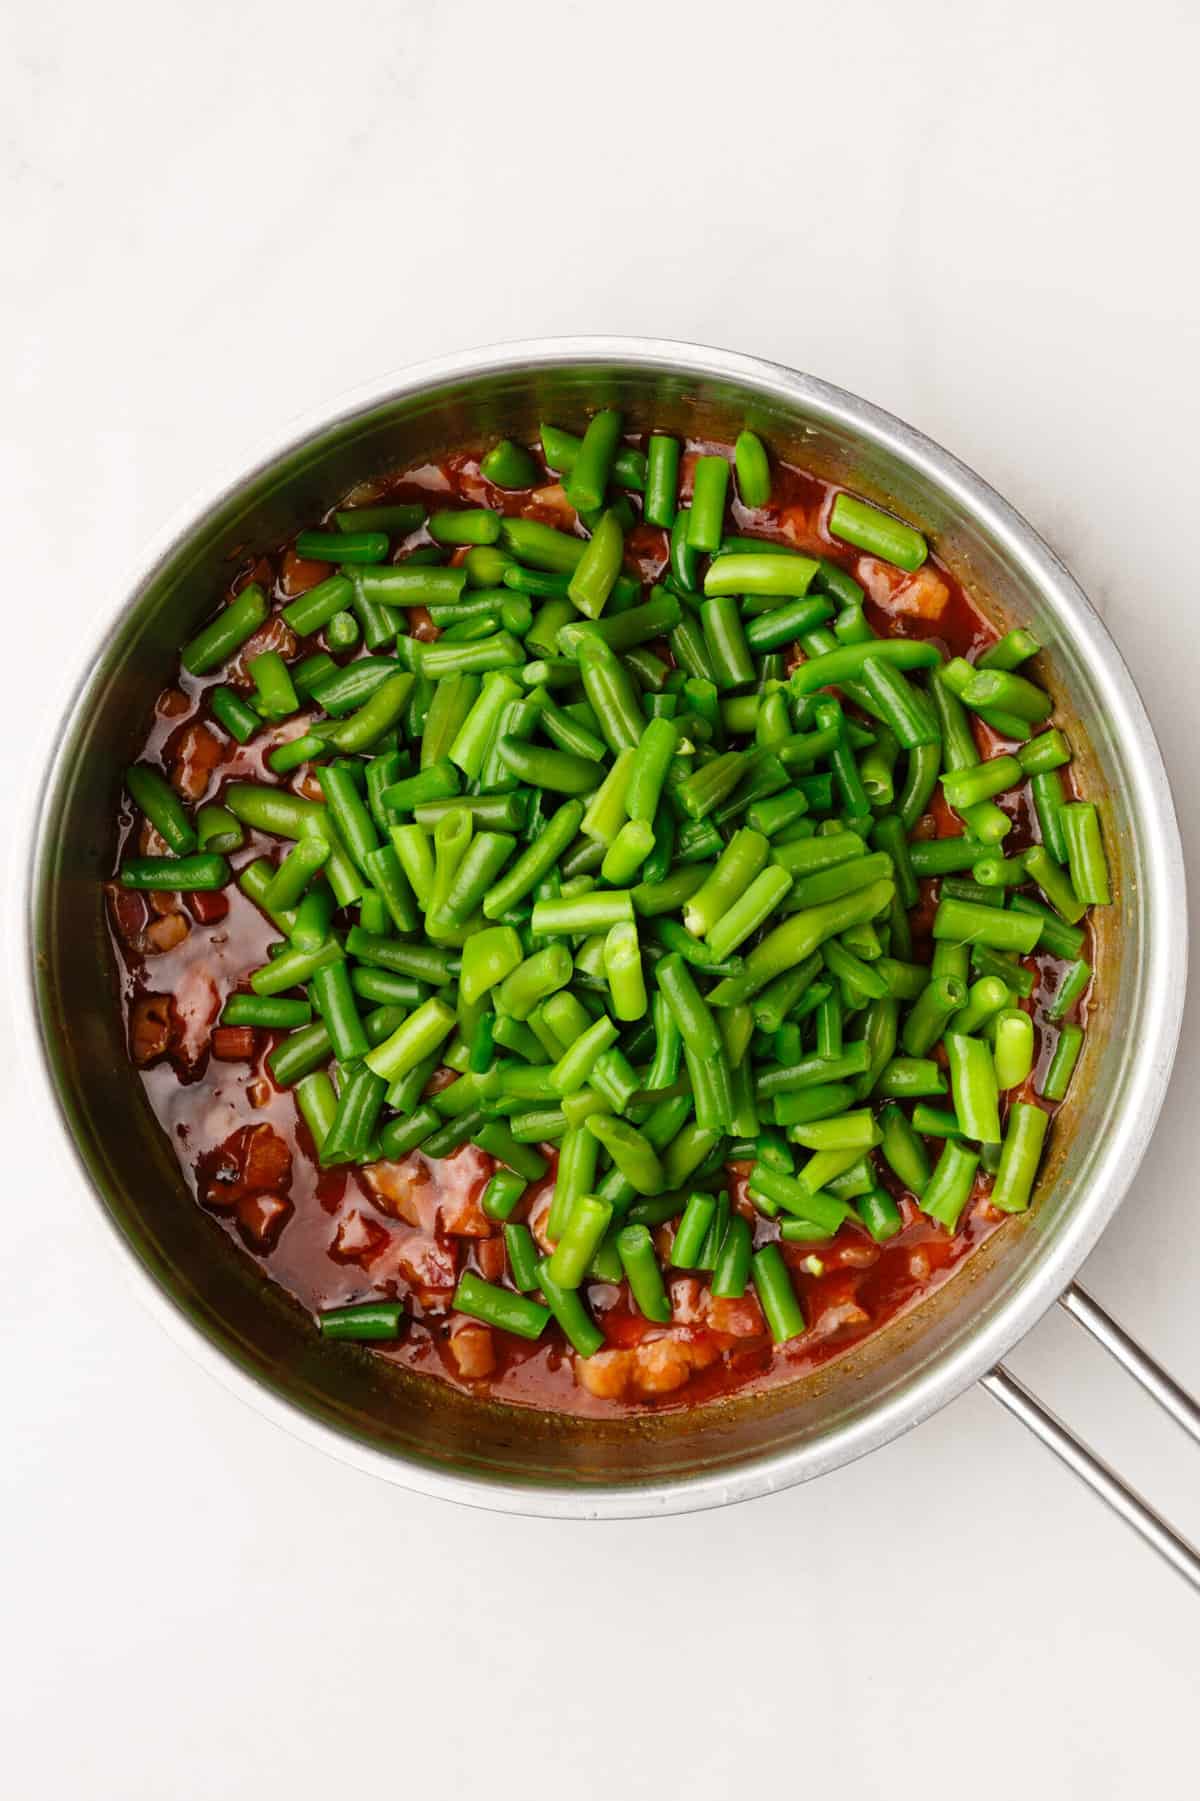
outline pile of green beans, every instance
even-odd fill
[[[1067,788],[1071,751],[1045,690],[1020,671],[1041,649],[1029,631],[1011,631],[972,663],[942,657],[932,640],[876,636],[859,586],[843,564],[729,531],[729,504],[769,505],[772,459],[754,431],[742,431],[733,454],[700,454],[685,504],[679,440],[655,431],[644,452],[624,442],[620,414],[603,409],[577,435],[546,425],[541,450],[582,522],[577,535],[492,507],[380,506],[339,511],[295,547],[330,573],[281,612],[303,644],[290,663],[275,650],[250,658],[248,690],[226,667],[271,612],[261,588],[248,586],[182,650],[188,676],[226,676],[206,691],[213,722],[241,745],[259,734],[276,786],[236,781],[194,818],[158,769],[135,766],[125,785],[167,853],[127,859],[119,877],[131,889],[216,890],[235,880],[282,936],[225,1007],[221,1022],[281,1032],[268,1061],[276,1085],[290,1090],[323,1167],[480,1147],[498,1164],[481,1204],[505,1235],[508,1284],[464,1273],[455,1298],[460,1312],[534,1340],[554,1322],[584,1358],[605,1342],[580,1293],[589,1280],[623,1281],[647,1321],[671,1321],[666,1266],[709,1273],[714,1295],[737,1298],[753,1283],[770,1333],[781,1343],[807,1330],[780,1244],[826,1241],[851,1217],[881,1242],[902,1229],[893,1188],[952,1233],[983,1176],[1000,1211],[1029,1207],[1050,1110],[1065,1094],[1084,1039],[1074,1015],[1091,982],[1083,919],[1111,899],[1098,808]],[[833,539],[914,572],[928,553],[917,529],[846,493],[829,514]],[[644,597],[625,567],[626,538],[640,517],[670,535],[663,577]],[[330,1337],[394,1337],[403,1308],[373,1301],[324,1316]],[[496,489],[529,489],[542,468],[531,449],[503,439],[480,463]],[[998,801],[1028,783],[1041,841],[1012,856],[1003,848],[1014,819]],[[518,1211],[550,1168],[558,1154],[542,1257]],[[939,881],[930,956],[915,956],[912,916],[927,880]],[[962,835],[930,839],[923,824],[939,784]],[[731,1205],[726,1168],[746,1161],[755,1222]],[[1038,951],[1067,969],[1049,996],[1026,960]],[[1053,1030],[1035,1079],[1034,995]],[[440,634],[431,644],[411,635],[409,608],[427,608]],[[981,757],[973,717],[1012,746]],[[659,1258],[652,1228],[674,1221],[669,1258]],[[246,832],[279,845],[273,857],[245,849]],[[289,785],[306,773],[320,784],[320,802]],[[789,675],[783,652],[797,643],[804,657]],[[458,1079],[428,1093],[439,1067]]]

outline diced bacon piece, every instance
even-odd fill
[[[482,1190],[476,1186],[460,1187],[456,1185],[450,1192],[443,1195],[439,1209],[441,1229],[449,1235],[482,1239],[489,1237],[493,1231],[493,1224],[482,1211],[478,1201]]]
[[[457,1276],[457,1251],[452,1241],[441,1240],[425,1234],[413,1234],[406,1239],[397,1251],[398,1266],[405,1279],[426,1294],[440,1295],[454,1288]]]
[[[577,1383],[598,1399],[619,1399],[624,1396],[631,1380],[634,1352],[627,1350],[605,1349],[587,1359],[575,1357],[574,1372]]]
[[[860,556],[855,565],[855,576],[871,600],[886,610],[892,610],[893,597],[907,579],[906,573],[895,566],[880,559],[868,556]]]
[[[449,460],[445,467],[449,484],[458,497],[474,506],[487,506],[493,502],[495,490],[482,474],[478,462],[473,458],[462,458],[456,457]]]
[[[552,483],[533,490],[529,497],[529,509],[526,516],[569,533],[573,532],[577,519],[577,514],[567,498],[565,490],[561,483]]]
[[[248,1083],[245,1090],[248,1103],[252,1108],[261,1109],[270,1103],[274,1091],[271,1083],[268,1079],[261,1077]]]
[[[153,993],[138,997],[130,1012],[130,1053],[138,1067],[147,1067],[165,1055],[171,1046],[177,1027],[174,1004],[171,996]]]
[[[812,1335],[817,1338],[828,1338],[845,1329],[862,1327],[870,1324],[870,1316],[861,1306],[849,1297],[823,1308],[812,1322]]]
[[[242,1234],[255,1248],[266,1249],[272,1246],[293,1208],[286,1196],[292,1173],[291,1152],[286,1142],[269,1124],[261,1123],[236,1129],[217,1149],[201,1156],[197,1168],[200,1198],[204,1205],[220,1210],[235,1209]]]
[[[676,1275],[671,1278],[669,1286],[673,1322],[682,1325],[698,1323],[705,1319],[707,1314],[706,1290],[696,1275]]]
[[[410,635],[419,642],[435,642],[440,636],[440,631],[434,624],[427,608],[423,606],[414,606],[407,609]]]
[[[345,509],[351,510],[357,507],[371,506],[384,499],[387,494],[387,483],[386,478],[365,478],[355,485],[346,496],[343,504]]]
[[[553,1194],[552,1188],[548,1187],[535,1198],[530,1208],[526,1223],[540,1250],[544,1253],[549,1253],[554,1247],[546,1231]]]
[[[167,687],[159,696],[155,706],[155,713],[162,718],[178,718],[187,712],[191,704],[187,696],[179,688]]]
[[[290,547],[284,554],[281,565],[280,584],[284,594],[290,598],[297,597],[317,585],[331,573],[329,564],[313,559],[305,559],[298,556]]]
[[[200,721],[187,726],[182,735],[171,772],[171,781],[178,792],[185,798],[192,801],[200,801],[208,789],[213,773],[222,758],[222,746],[211,729]]]
[[[229,914],[230,904],[227,895],[220,891],[186,891],[182,897],[185,905],[198,924],[209,925],[218,923]]]
[[[891,609],[893,613],[917,617],[929,621],[935,621],[941,618],[949,601],[950,593],[947,583],[933,569],[923,568],[910,577],[892,598]]]
[[[294,1208],[290,1200],[273,1193],[257,1192],[243,1196],[237,1204],[237,1224],[243,1239],[257,1252],[264,1253],[273,1249]]]
[[[171,854],[168,845],[148,819],[142,819],[138,833],[138,849],[140,855],[160,857]],[[158,912],[170,910],[174,905],[173,899],[168,895],[164,904],[157,907]],[[162,891],[155,890],[148,893],[148,899],[152,905],[159,901]]]
[[[791,505],[781,509],[777,521],[779,532],[792,548],[813,556],[826,556],[829,551],[829,542],[821,533],[819,515],[801,505]]]
[[[250,1189],[285,1188],[291,1184],[291,1152],[285,1140],[269,1125],[262,1123],[245,1128],[241,1160],[243,1184]]]
[[[633,1351],[635,1385],[643,1395],[657,1395],[671,1392],[685,1384],[691,1375],[693,1366],[690,1345],[675,1337],[662,1337],[644,1342]]]
[[[352,1209],[339,1223],[328,1254],[337,1261],[365,1265],[381,1254],[389,1242],[389,1232],[380,1222],[369,1219],[360,1209]]]
[[[504,1241],[499,1235],[488,1238],[479,1239],[476,1246],[476,1259],[480,1273],[484,1279],[496,1283],[500,1282],[505,1270],[506,1256]]]
[[[114,929],[121,940],[128,948],[136,951],[141,950],[147,914],[146,902],[143,894],[137,891],[123,888],[118,882],[106,884],[105,890]]]
[[[493,1334],[487,1326],[472,1320],[453,1326],[448,1341],[448,1347],[460,1377],[467,1381],[484,1379],[494,1371],[496,1362]]]
[[[383,1161],[363,1167],[360,1174],[379,1210],[410,1225],[432,1231],[436,1216],[436,1195],[427,1167],[411,1156],[397,1162]]]
[[[185,916],[179,912],[171,912],[156,919],[145,931],[145,943],[147,954],[164,953],[176,948],[189,934],[191,927]]]
[[[190,962],[176,983],[174,998],[178,1030],[172,1046],[173,1053],[179,1065],[186,1070],[193,1070],[200,1065],[208,1050],[210,1032],[220,1006],[220,997],[210,969],[202,962]]]
[[[298,646],[296,634],[281,615],[276,614],[266,620],[242,647],[231,667],[230,676],[236,684],[252,685],[249,663],[256,657],[269,651],[276,651],[287,663],[296,657]],[[324,575],[331,572],[326,564],[316,564]]]
[[[626,561],[635,567],[642,583],[655,582],[666,568],[669,554],[669,534],[662,529],[639,523],[628,536],[625,546]]]
[[[708,1324],[714,1332],[738,1338],[754,1338],[763,1335],[765,1327],[760,1307],[754,1294],[748,1289],[741,1298],[710,1296]]]
[[[254,1027],[222,1026],[214,1030],[211,1041],[212,1054],[217,1060],[230,1062],[251,1061],[255,1056],[257,1041]]]
[[[863,1269],[870,1267],[879,1259],[879,1247],[874,1243],[856,1239],[838,1243],[826,1261],[841,1267]]]

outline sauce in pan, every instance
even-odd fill
[[[609,1415],[702,1402],[795,1377],[846,1351],[936,1288],[1002,1223],[981,1177],[954,1235],[922,1214],[879,1158],[880,1179],[901,1208],[903,1230],[882,1244],[852,1219],[830,1241],[782,1245],[810,1330],[787,1345],[773,1346],[751,1284],[741,1300],[713,1298],[706,1275],[669,1273],[673,1322],[651,1326],[633,1306],[626,1285],[590,1282],[583,1291],[607,1345],[591,1360],[577,1359],[556,1328],[533,1344],[454,1313],[451,1296],[464,1269],[501,1282],[506,1268],[501,1230],[478,1207],[495,1162],[472,1145],[437,1163],[414,1151],[400,1162],[321,1169],[290,1091],[275,1087],[266,1058],[283,1033],[216,1026],[222,1006],[279,935],[234,884],[220,893],[145,895],[111,887],[110,915],[131,1054],[197,1203],[218,1220],[240,1252],[313,1312],[363,1299],[403,1299],[410,1319],[401,1338],[370,1350],[412,1370],[521,1405]],[[948,655],[976,657],[996,636],[951,575],[932,558],[912,577],[830,538],[826,526],[835,490],[799,469],[775,465],[770,506],[753,512],[733,502],[735,528],[841,562],[866,589],[868,620],[880,635],[932,637]],[[184,673],[160,696],[142,753],[192,803],[219,799],[228,781],[281,782],[304,793],[307,770],[279,779],[266,768],[265,755],[303,727],[293,720],[240,746],[213,719],[207,693],[219,681],[244,681],[246,655],[277,647],[286,658],[325,647],[321,637],[299,642],[274,615],[228,671],[200,680]],[[553,475],[531,492],[507,493],[484,480],[476,453],[463,453],[359,490],[350,505],[416,500],[439,505],[484,505],[572,530],[575,520]],[[279,601],[293,598],[331,572],[285,548],[276,557],[248,559],[232,589],[256,579]],[[1057,1033],[1042,1011],[1062,977],[1054,959],[1037,954],[1025,962],[1038,978],[1030,1001],[1037,1037],[1034,1078],[1007,1098],[1030,1100]],[[647,583],[658,578],[668,561],[666,533],[639,523],[627,540],[627,558]],[[728,1166],[733,1206],[753,1223],[756,1245],[779,1238],[777,1224],[761,1217],[746,1196],[747,1162]],[[999,798],[1015,819],[1005,855],[1038,839],[1036,820],[1024,786]],[[553,1184],[553,1147],[545,1147],[552,1167],[517,1209],[540,1241]],[[119,854],[163,848],[128,803],[119,828]],[[912,921],[917,957],[924,956],[939,883],[928,881]],[[961,831],[939,791],[916,836],[935,837]],[[278,848],[249,833],[234,868]],[[975,720],[981,757],[1008,746]],[[409,625],[421,637],[437,636],[419,608]],[[673,1227],[654,1228],[659,1254],[669,1251]],[[398,547],[398,557],[428,539],[423,528]],[[683,493],[698,449],[692,444],[683,461]]]

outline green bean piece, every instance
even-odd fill
[[[477,1133],[474,1142],[529,1183],[540,1181],[547,1173],[549,1166],[546,1159],[531,1146],[517,1142],[503,1122],[492,1120]]]
[[[328,1075],[324,1070],[314,1069],[296,1081],[295,1097],[298,1110],[311,1137],[314,1149],[319,1157],[336,1115],[338,1103],[335,1091]],[[327,1039],[321,1061],[329,1054]]]
[[[520,1021],[527,1020],[540,1001],[567,985],[573,972],[573,959],[564,945],[554,943],[528,957],[502,981],[496,991],[498,1008]]]
[[[618,1034],[616,1025],[605,1014],[580,1030],[576,1029],[567,1047],[550,1072],[549,1085],[551,1095],[561,1098],[574,1094],[586,1084],[592,1071],[595,1060],[616,1041]]]
[[[1005,1008],[995,1016],[993,1057],[997,1083],[1001,1090],[1009,1090],[1022,1084],[1028,1077],[1033,1067],[1035,1039],[1033,1022],[1031,1016],[1018,1008]]]
[[[1018,733],[1028,730],[1028,725],[1039,723],[1050,715],[1053,703],[1047,694],[1025,678],[1007,671],[977,668],[960,689],[960,699],[969,707],[994,721],[1005,715],[1005,723],[1012,723]]]
[[[674,1238],[671,1254],[671,1263],[678,1268],[696,1268],[705,1246],[716,1212],[716,1197],[697,1191],[689,1197]]]
[[[235,597],[215,619],[185,645],[181,653],[181,664],[189,674],[195,676],[207,674],[234,655],[268,617],[269,603],[260,586],[252,582]]]
[[[547,1259],[538,1265],[538,1283],[550,1311],[576,1352],[585,1359],[595,1355],[605,1344],[604,1334],[589,1315],[575,1288],[567,1288],[555,1280],[549,1266],[551,1260]]]
[[[234,994],[226,1001],[220,1016],[220,1025],[258,1027],[275,1030],[284,1030],[306,1026],[310,1023],[312,1010],[308,1001],[283,997],[259,997],[252,994]]]
[[[345,961],[333,961],[314,972],[311,985],[313,998],[329,1036],[334,1055],[340,1062],[347,1063],[366,1056],[370,1048]]]
[[[688,523],[687,544],[692,551],[714,553],[719,549],[722,537],[725,504],[729,478],[729,465],[723,455],[701,455],[696,460],[693,476],[693,493]]]
[[[370,1051],[365,1058],[366,1065],[388,1083],[392,1083],[425,1058],[443,1042],[455,1025],[455,1016],[442,1000],[435,996],[425,1001],[381,1044]]]
[[[1107,863],[1100,831],[1098,809],[1093,802],[1076,802],[1064,806],[1061,811],[1061,820],[1066,842],[1072,887],[1079,901],[1085,904],[1109,905],[1111,900]]]
[[[669,530],[676,519],[680,449],[679,441],[665,434],[655,433],[648,439],[643,516],[647,524]]]
[[[720,556],[710,564],[704,579],[705,596],[724,595],[739,595],[780,598],[797,598],[806,596],[820,566],[815,559],[784,549],[778,554],[767,554],[772,548],[760,543],[754,551]],[[826,618],[832,614],[832,606],[824,609]]]
[[[220,685],[209,691],[208,700],[213,716],[222,727],[240,744],[246,744],[262,726],[262,719],[237,691],[225,685]]]
[[[473,1271],[464,1271],[459,1279],[452,1302],[456,1310],[495,1328],[509,1332],[528,1340],[538,1340],[550,1319],[552,1311],[525,1295],[513,1292],[484,1280]]]
[[[962,1009],[967,1000],[966,983],[953,976],[934,976],[923,989],[910,1010],[902,1032],[902,1044],[909,1057],[923,1058],[942,1035],[952,1017]]]
[[[1092,979],[1092,967],[1084,958],[1073,960],[1063,973],[1062,980],[1052,1001],[1046,1010],[1047,1018],[1057,1021],[1065,1017],[1085,995]]]
[[[752,1245],[752,1232],[748,1221],[736,1214],[729,1220],[712,1277],[711,1290],[715,1298],[741,1298],[744,1293],[750,1273]]]
[[[538,1254],[535,1242],[527,1227],[521,1223],[508,1221],[502,1228],[510,1275],[516,1289],[524,1293],[536,1290],[538,1283]]]
[[[335,614],[326,629],[326,638],[330,648],[339,652],[353,648],[360,640],[362,632],[358,619],[353,612],[345,611]]]
[[[795,1293],[787,1266],[777,1245],[767,1244],[751,1258],[751,1268],[756,1291],[772,1338],[777,1343],[785,1343],[803,1334],[807,1328],[802,1309]]]
[[[1037,1092],[1045,1099],[1057,1103],[1064,1099],[1084,1042],[1084,1031],[1078,1024],[1066,1024],[1060,1029],[1051,1059]]]
[[[610,928],[605,939],[605,971],[609,985],[613,1012],[618,1020],[629,1023],[645,1016],[648,1003],[637,926],[631,922],[620,922]]]
[[[837,495],[829,519],[830,534],[910,573],[919,569],[925,561],[928,553],[925,539],[912,527],[862,500],[843,492]]]
[[[955,1114],[965,1136],[981,1143],[997,1143],[1001,1141],[998,1107],[997,1074],[989,1048],[980,1040],[949,1031],[945,1036]]]
[[[324,1310],[316,1316],[318,1329],[322,1337],[350,1342],[378,1342],[394,1340],[400,1336],[405,1320],[405,1310],[401,1302],[369,1301]]]
[[[998,976],[982,976],[971,985],[964,1004],[950,1022],[955,1033],[966,1035],[975,1034],[1009,1004],[1010,992],[1005,981]]]
[[[979,1164],[979,1155],[951,1137],[946,1143],[921,1201],[923,1211],[941,1224],[952,1234],[956,1231],[963,1211],[969,1200],[976,1170]]]
[[[668,1324],[672,1316],[671,1306],[649,1231],[645,1225],[634,1224],[625,1227],[618,1233],[616,1241],[621,1266],[628,1281],[634,1301],[644,1317],[656,1323]]]
[[[231,878],[229,865],[223,856],[212,854],[196,854],[180,858],[147,856],[127,859],[121,866],[120,880],[123,887],[143,891],[170,891],[197,892],[214,891],[226,886]]]
[[[1043,844],[1056,863],[1065,864],[1068,858],[1068,847],[1062,816],[1067,802],[1062,780],[1056,769],[1034,773],[1031,777],[1030,786]]]
[[[759,509],[768,505],[771,493],[770,469],[766,449],[757,435],[748,429],[743,429],[735,443],[735,465],[739,498],[745,507]]]
[[[952,899],[940,901],[934,920],[933,933],[934,939],[946,939],[958,943],[983,945],[995,950],[1012,951],[1022,955],[1030,954],[1038,943],[1042,928],[1041,920],[1035,916],[1009,912]]]
[[[125,786],[134,803],[146,817],[175,856],[186,857],[197,848],[198,836],[179,796],[160,772],[144,765],[135,765],[126,770]],[[221,850],[235,847],[219,845],[211,848]],[[210,848],[201,844],[201,849]]]
[[[664,1171],[657,1153],[643,1133],[623,1119],[606,1113],[593,1113],[586,1119],[585,1128],[604,1148],[625,1179],[639,1194],[652,1195],[661,1192],[666,1186]]]
[[[624,539],[619,520],[613,508],[602,514],[570,579],[568,597],[577,609],[590,619],[597,619],[603,610],[620,572],[624,549]]]
[[[920,1199],[930,1180],[931,1168],[922,1140],[906,1116],[897,1105],[891,1104],[883,1109],[880,1118],[882,1135],[880,1145],[881,1153],[897,1178],[909,1192]]]
[[[856,1201],[856,1211],[873,1239],[878,1243],[883,1243],[893,1237],[902,1229],[903,1221],[898,1207],[886,1190],[876,1186]]]
[[[560,806],[548,823],[541,837],[533,843],[511,864],[483,903],[485,917],[496,919],[520,902],[555,865],[575,835],[583,818],[583,807],[578,801],[570,800]]]
[[[362,1161],[366,1158],[373,1130],[385,1097],[387,1083],[362,1063],[342,1065],[336,1113],[320,1148],[320,1162],[324,1167]]]
[[[480,470],[486,480],[507,491],[521,491],[535,486],[539,480],[538,465],[529,451],[505,438],[492,447],[480,460]]]
[[[381,1152],[384,1157],[395,1160],[424,1145],[441,1126],[440,1116],[431,1104],[418,1105],[407,1117],[390,1120],[384,1127],[380,1135]]]
[[[599,637],[588,636],[579,645],[579,667],[585,693],[595,713],[604,737],[614,755],[637,748],[646,726],[632,679],[610,647]]]
[[[1008,1124],[998,1169],[990,1197],[992,1205],[1005,1212],[1018,1212],[1028,1209],[1049,1123],[1049,1115],[1034,1104],[1015,1102],[1010,1110]]]
[[[621,434],[621,417],[618,411],[607,409],[596,414],[590,419],[581,442],[574,456],[565,486],[567,498],[572,506],[579,512],[603,507],[606,489],[612,473]]]

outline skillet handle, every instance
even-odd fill
[[[1031,1430],[1054,1453],[1188,1582],[1200,1591],[1200,1552],[1177,1531],[1002,1365],[982,1378],[982,1386]],[[1063,1308],[1096,1338],[1194,1440],[1200,1443],[1200,1405],[1076,1283],[1060,1297]]]

